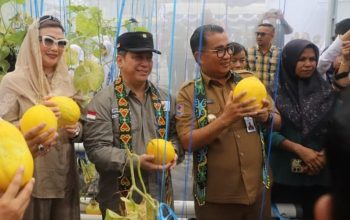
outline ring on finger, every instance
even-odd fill
[[[38,146],[37,145],[38,151],[43,152],[45,149],[44,145],[40,144]]]

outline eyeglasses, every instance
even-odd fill
[[[216,52],[217,57],[219,58],[223,58],[226,54],[226,52],[231,56],[232,56],[234,51],[233,52],[233,48],[232,45],[228,45],[227,47],[215,49],[207,50],[208,51],[212,52]]]
[[[50,48],[55,44],[57,45],[59,49],[64,49],[68,43],[68,40],[66,39],[61,39],[57,40],[50,36],[43,35],[45,36],[39,36],[39,41],[43,43],[44,46]]]
[[[257,36],[261,35],[259,36],[264,37],[269,33],[261,32],[256,32],[256,36]]]
[[[55,17],[51,15],[47,15],[40,17],[39,22],[39,24],[40,24],[46,21],[51,20],[57,22],[61,24],[60,20]]]

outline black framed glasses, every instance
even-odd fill
[[[215,52],[218,58],[222,58],[226,55],[226,51],[231,57],[233,55],[234,49],[233,51],[233,46],[229,44],[226,47],[214,49],[207,50],[205,51]]]
[[[265,37],[268,33],[262,32],[255,32],[255,33],[258,38],[259,34],[261,37]]]
[[[45,35],[43,36],[39,36],[39,41],[42,42],[45,47],[49,48],[53,47],[54,44],[56,44],[59,49],[64,49],[68,43],[68,40],[66,39],[58,39],[58,40],[53,38],[53,37]]]
[[[46,21],[47,21],[51,20],[56,22],[61,23],[59,19],[51,15],[45,15],[41,17],[40,16],[39,22],[40,24]]]

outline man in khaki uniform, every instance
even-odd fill
[[[263,104],[263,108],[259,110],[257,105],[250,106],[254,99],[243,102],[239,101],[245,94],[244,92],[234,98],[231,91],[240,79],[239,75],[230,71],[230,57],[233,53],[227,35],[222,27],[215,25],[205,25],[196,29],[192,36],[190,41],[193,54],[200,67],[200,76],[184,85],[180,90],[176,100],[176,126],[180,141],[185,150],[193,151],[194,165],[194,189],[196,218],[200,220],[225,219],[229,220],[233,219],[258,220],[262,202],[263,182],[269,184],[267,171],[264,166],[263,147],[259,134],[258,124],[269,123],[270,114],[267,109],[269,103],[266,99]],[[269,201],[265,201],[264,219],[270,219],[270,210]],[[202,48],[199,42],[202,34]]]
[[[175,105],[164,90],[158,89],[147,79],[152,69],[152,52],[159,54],[161,53],[154,49],[152,35],[147,32],[127,32],[118,37],[118,52],[117,61],[120,71],[120,75],[116,81],[99,92],[92,100],[86,109],[86,121],[84,125],[84,144],[88,157],[95,165],[100,176],[99,185],[99,192],[97,198],[104,218],[107,208],[123,215],[123,205],[120,200],[120,196],[125,196],[129,189],[131,180],[126,147],[139,155],[143,178],[148,192],[155,198],[163,202],[172,203],[172,190],[170,182],[170,174],[165,180],[165,190],[162,192],[162,169],[168,170],[175,165],[175,160],[165,165],[155,165],[153,156],[146,154],[146,146],[149,140],[156,138],[166,138],[166,118],[170,119],[170,128],[167,137],[171,140],[175,140],[175,126],[173,122]],[[133,198],[138,204],[142,199],[134,193]],[[137,177],[137,186],[142,189]],[[159,198],[162,194],[166,198]],[[168,112],[170,117],[165,117]]]

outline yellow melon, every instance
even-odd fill
[[[95,199],[91,199],[89,203],[86,207],[85,209],[85,213],[91,215],[101,215],[101,210],[100,212],[99,204]]]
[[[165,141],[164,139],[153,139],[149,141],[147,145],[147,154],[152,155],[155,157],[155,163],[158,164],[165,164],[170,162],[174,160],[175,158],[175,152],[173,144],[169,141]]]
[[[24,174],[22,180],[21,186],[23,186],[32,178],[34,166],[33,162],[33,158],[31,153],[23,136],[19,130],[15,126],[8,122],[4,120],[0,119],[0,191],[6,191],[8,186],[15,175],[18,169],[22,164],[24,167]]]
[[[265,87],[263,83],[257,78],[253,76],[252,77],[248,77],[243,79],[234,87],[233,92],[233,96],[237,96],[239,93],[243,92],[247,92],[247,94],[241,99],[241,103],[242,102],[246,101],[252,98],[256,98],[255,102],[250,105],[259,105],[259,108],[262,108],[263,104],[262,101],[267,98],[267,92]]]
[[[41,130],[40,134],[46,131],[51,128],[54,128],[54,130],[57,130],[57,119],[55,115],[51,109],[43,105],[39,104],[34,106],[33,106],[26,111],[23,115],[20,121],[20,127],[21,131],[25,134],[26,132],[42,123],[44,123],[47,125]],[[52,138],[51,136],[48,138]]]
[[[77,103],[72,99],[68,97],[62,96],[54,96],[56,97],[52,97],[49,101],[51,101],[57,104],[59,108],[61,113],[61,117],[58,119],[58,123],[59,127],[66,125],[72,125],[78,122],[79,119],[81,114],[80,109]]]

